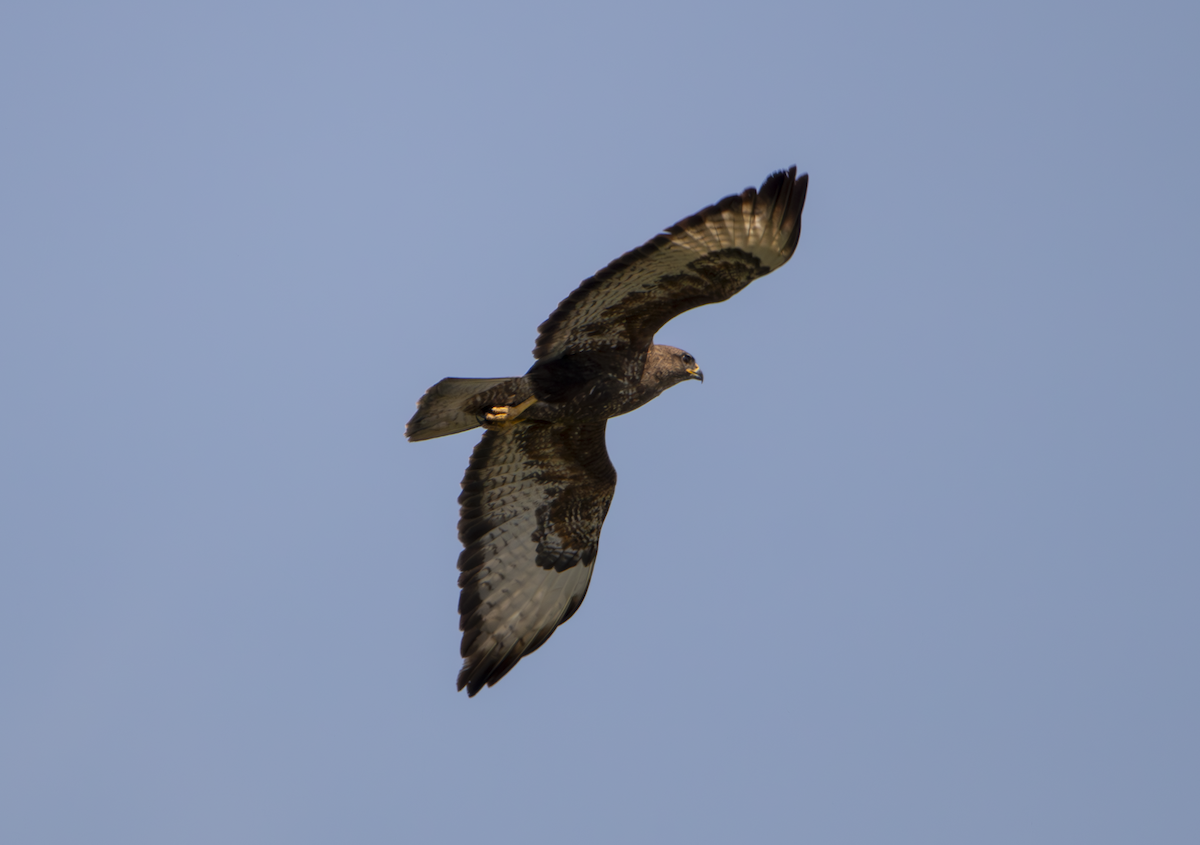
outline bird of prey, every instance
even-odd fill
[[[471,696],[494,684],[576,612],[587,593],[603,524],[618,478],[605,447],[606,420],[638,408],[679,382],[704,377],[694,358],[682,349],[654,343],[654,336],[670,319],[694,307],[726,300],[758,278],[787,263],[797,245],[809,176],[792,169],[770,175],[757,191],[752,188],[725,198],[676,224],[581,283],[539,327],[532,366],[523,377],[442,380],[425,392],[405,430],[409,441],[424,440],[480,427],[485,430],[462,480],[458,534],[464,548],[458,560],[463,664],[456,683]]]

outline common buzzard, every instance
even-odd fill
[[[636,409],[683,380],[704,378],[695,360],[686,351],[652,342],[655,334],[668,321],[691,308],[726,300],[758,278],[785,264],[797,247],[808,180],[793,168],[770,175],[757,191],[751,187],[686,218],[583,282],[539,327],[532,368],[522,377],[482,379],[445,378],[425,393],[406,429],[408,440],[423,440],[481,427],[485,430],[462,480],[458,534],[465,548],[458,560],[462,668],[456,683],[471,696],[501,679],[524,656],[536,650],[578,609],[587,592],[603,523],[613,496],[617,477],[605,447],[606,420]]]

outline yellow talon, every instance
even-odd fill
[[[485,414],[485,418],[488,422],[497,423],[510,423],[515,421],[517,417],[536,402],[536,397],[532,397],[515,406],[494,406],[491,411]]]

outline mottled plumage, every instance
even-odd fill
[[[616,473],[607,455],[604,436],[607,419],[632,411],[683,380],[704,378],[693,358],[682,350],[652,343],[655,334],[667,321],[691,308],[727,299],[757,278],[785,264],[797,247],[808,178],[792,169],[771,175],[757,192],[752,188],[727,198],[676,224],[582,283],[539,328],[534,364],[524,376],[498,379],[444,379],[424,394],[405,432],[410,440],[422,440],[482,426],[486,431],[474,451],[461,485],[459,535],[465,549],[458,560],[463,664],[457,685],[472,695],[506,674],[522,657],[537,649],[582,603],[590,581],[601,529],[615,490]]]

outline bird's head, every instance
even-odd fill
[[[678,348],[656,344],[652,346],[648,355],[646,367],[648,374],[652,373],[657,380],[662,384],[664,389],[689,379],[695,379],[703,382],[703,374],[692,355]]]

